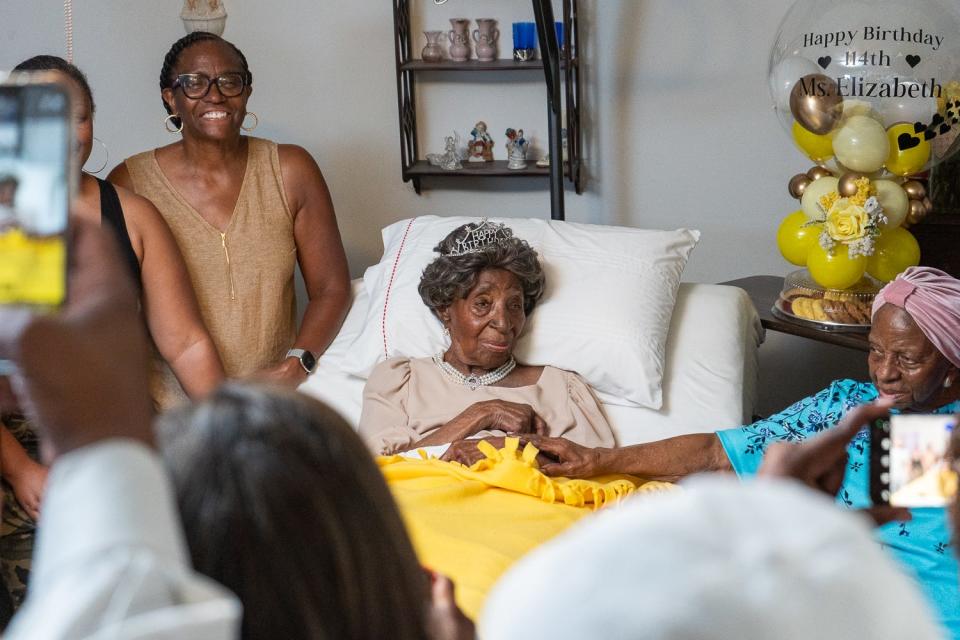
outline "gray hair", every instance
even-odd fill
[[[425,637],[428,585],[382,474],[356,433],[332,410],[312,398],[291,391],[227,383],[201,403],[162,415],[157,428],[160,450],[171,475],[194,568],[236,592],[244,608],[242,636],[245,640],[287,639],[384,638],[419,640]]]
[[[531,313],[544,292],[545,276],[536,251],[524,240],[514,237],[504,238],[488,245],[479,251],[462,255],[447,255],[455,248],[457,240],[465,237],[475,225],[471,223],[456,228],[433,249],[441,254],[424,269],[418,289],[421,299],[436,316],[441,309],[449,307],[455,300],[465,298],[476,283],[480,272],[486,269],[503,269],[517,276],[523,292],[525,316]]]

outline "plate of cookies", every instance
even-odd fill
[[[881,286],[880,282],[868,276],[850,288],[842,290],[825,289],[814,282],[806,269],[793,272],[785,278],[783,288],[771,311],[776,316],[789,321],[829,331],[866,331],[870,330],[871,312],[874,296]]]

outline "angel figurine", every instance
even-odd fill
[[[508,169],[515,170],[525,169],[527,167],[526,158],[526,154],[529,147],[529,143],[524,137],[523,129],[515,130],[509,127],[505,133],[508,139],[506,146],[508,154]]]
[[[437,153],[427,154],[427,159],[430,164],[434,166],[438,166],[447,171],[452,171],[462,169],[463,165],[461,164],[459,154],[457,150],[460,142],[460,137],[455,131],[452,136],[445,136],[445,148],[444,153],[440,154]]]
[[[187,33],[198,31],[204,31],[219,35],[223,33],[227,16],[226,10],[222,0],[185,0],[182,10],[180,15]]]
[[[487,124],[483,121],[478,121],[471,133],[472,139],[468,145],[469,156],[468,162],[484,162],[493,160],[492,148],[494,145],[494,141],[491,135],[487,131]]]

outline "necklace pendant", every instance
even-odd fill
[[[472,391],[477,389],[482,384],[480,378],[475,375],[471,375],[466,377],[464,381],[469,387]]]

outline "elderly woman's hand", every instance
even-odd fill
[[[504,447],[504,437],[491,437],[489,438],[471,439],[459,440],[451,443],[444,454],[441,456],[441,460],[447,461],[458,462],[468,467],[485,457],[478,447],[478,443],[485,440],[497,449]]]
[[[474,421],[474,433],[484,430],[499,430],[512,434],[534,434],[545,435],[549,432],[547,424],[535,411],[530,405],[495,399],[474,403],[463,413],[469,415]]]
[[[602,449],[585,447],[564,438],[554,438],[535,435],[522,436],[522,441],[531,443],[540,450],[541,454],[555,460],[541,464],[540,471],[549,476],[559,476],[571,478],[590,478],[605,473],[601,458]]]

